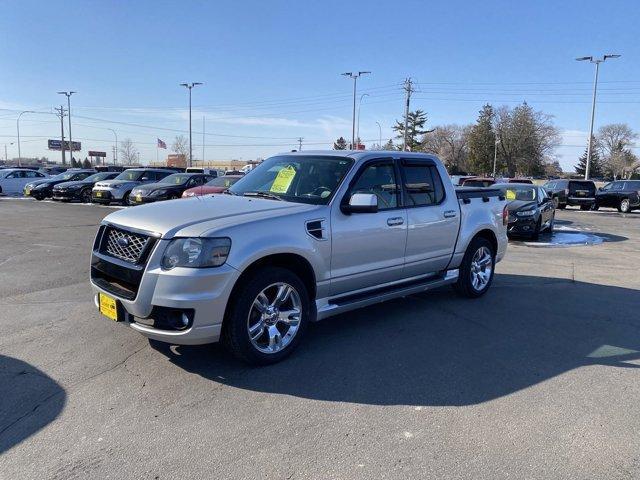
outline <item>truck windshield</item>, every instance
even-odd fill
[[[138,181],[143,174],[144,174],[144,170],[125,170],[116,177],[115,180],[117,180]]]
[[[266,198],[282,199],[286,201],[324,205],[328,203],[353,163],[352,159],[344,157],[295,155],[297,156],[278,156],[267,159],[231,187],[228,192],[237,195],[260,195]]]

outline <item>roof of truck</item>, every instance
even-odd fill
[[[279,154],[277,155],[296,156],[307,156],[312,155],[323,156],[350,157],[357,160],[371,157],[390,156],[401,156],[406,158],[410,157],[436,159],[438,158],[434,155],[422,152],[413,152],[393,150],[392,151],[380,150],[304,150],[306,151],[288,152]]]

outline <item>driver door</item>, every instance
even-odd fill
[[[362,166],[353,179],[345,196],[333,205],[332,212],[332,225],[331,296],[339,295],[402,279],[407,235],[407,210],[401,205],[399,173],[394,159],[381,159],[368,162]],[[374,193],[378,200],[378,211],[374,213],[356,213],[346,214],[341,210],[340,205],[348,202],[353,193]]]

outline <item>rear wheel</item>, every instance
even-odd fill
[[[238,292],[234,292],[234,298],[223,329],[223,340],[232,353],[240,359],[250,364],[263,365],[275,363],[283,359],[291,353],[301,341],[310,317],[310,298],[306,287],[299,277],[289,270],[278,267],[265,267],[253,273],[250,278],[240,284]]]
[[[487,239],[480,237],[476,237],[470,244],[465,253],[460,268],[458,280],[453,286],[456,291],[461,295],[470,298],[476,298],[482,296],[488,289],[492,282],[494,274],[495,256],[495,252],[491,243]]]
[[[591,206],[589,205],[580,205],[580,210],[584,211],[591,210]]]
[[[618,208],[619,212],[624,213],[629,213],[630,211],[630,203],[629,199],[622,199],[620,203]]]
[[[81,192],[81,202],[86,203],[91,203],[92,195],[91,189],[86,189]]]

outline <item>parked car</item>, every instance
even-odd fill
[[[209,194],[223,193],[225,191],[243,177],[242,175],[223,175],[225,176],[218,177],[211,180],[206,184],[188,189],[183,192],[182,196],[186,198],[187,197],[199,196]]]
[[[510,183],[529,184],[533,184],[533,180],[526,178],[506,178],[508,179],[504,179],[499,183]]]
[[[564,209],[567,205],[572,206],[580,206],[581,210],[587,210],[591,209],[595,202],[596,187],[593,181],[583,180],[570,180],[562,179],[550,181],[544,184],[544,187],[553,199],[558,209]]]
[[[216,169],[212,168],[193,167],[190,167],[186,168],[185,173],[199,173],[208,175],[212,177],[216,177],[218,176],[218,172]]]
[[[494,188],[499,188],[503,191],[507,201],[507,208],[509,213],[508,228],[508,235],[528,236],[537,240],[541,232],[546,231],[552,234],[555,220],[555,203],[544,188],[535,185],[511,183],[494,184]]]
[[[96,182],[92,190],[92,202],[104,204],[108,205],[113,202],[119,202],[126,205],[130,205],[130,194],[133,189],[142,184],[153,183],[157,182],[174,173],[172,170],[164,169],[142,168],[132,168],[124,171],[119,174],[112,180]]]
[[[24,196],[30,196],[38,200],[42,200],[46,198],[51,198],[53,194],[53,189],[57,184],[65,182],[82,180],[95,173],[97,173],[93,170],[85,169],[69,169],[63,173],[25,185],[24,192]]]
[[[44,173],[50,176],[54,176],[58,175],[67,171],[68,169],[67,167],[59,166],[61,167],[55,166],[53,167],[42,167],[38,169],[39,172]]]
[[[475,178],[474,176],[464,175],[453,175],[449,178],[451,178],[451,182],[453,183],[454,187],[460,187],[464,181],[468,179]]]
[[[617,208],[619,212],[627,213],[635,209],[640,209],[640,180],[621,180],[611,182],[598,189],[595,196],[595,203],[593,207],[596,211],[601,207]]]
[[[0,194],[15,196],[22,195],[25,185],[36,180],[44,180],[48,178],[48,175],[30,169],[10,168],[0,170]]]
[[[134,188],[130,195],[130,204],[151,203],[157,201],[175,199],[180,198],[185,190],[195,187],[201,186],[211,180],[212,176],[198,173],[175,173],[164,178],[158,182],[142,185]]]
[[[71,181],[60,183],[54,186],[52,196],[53,200],[62,201],[69,201],[78,200],[87,203],[91,203],[92,189],[96,182],[114,179],[119,173],[113,172],[105,171],[92,174],[82,180]]]
[[[461,184],[462,187],[487,187],[491,186],[496,183],[496,179],[489,177],[471,177],[463,180]]]
[[[300,343],[309,322],[380,302],[452,283],[461,295],[476,298],[486,293],[492,282],[496,262],[503,258],[507,245],[506,226],[509,212],[500,189],[454,189],[442,163],[433,155],[408,152],[329,151],[290,153],[269,158],[228,190],[229,194],[191,198],[165,205],[155,204],[113,212],[102,221],[92,249],[91,281],[98,310],[111,320],[120,321],[149,338],[174,344],[202,344],[223,340],[236,356],[250,363],[267,364],[283,359]]]

